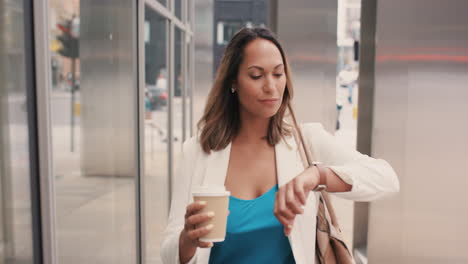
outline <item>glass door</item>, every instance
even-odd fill
[[[31,97],[28,96],[28,78],[32,72],[27,67],[27,60],[31,54],[30,46],[26,45],[25,37],[27,33],[26,27],[25,18],[30,15],[25,8],[29,4],[16,0],[0,0],[0,130],[0,263],[33,263],[33,236],[31,194],[31,170],[30,147],[35,142],[30,142],[30,133],[34,133],[28,120],[31,111],[30,104]]]
[[[144,75],[143,82],[140,87],[144,93],[144,108],[143,137],[142,144],[144,170],[141,176],[144,183],[141,188],[143,193],[145,218],[143,218],[145,238],[144,247],[146,263],[161,263],[159,247],[161,243],[161,235],[167,222],[169,207],[169,141],[171,137],[169,132],[170,76],[168,49],[169,35],[168,29],[169,23],[167,18],[163,16],[151,6],[144,4],[144,36],[143,50],[144,68]]]
[[[47,33],[49,37],[50,83],[48,87],[50,110],[50,129],[51,133],[53,194],[55,201],[55,235],[57,256],[59,264],[106,263],[117,263],[126,264],[137,263],[138,255],[137,179],[138,175],[137,136],[137,89],[136,64],[137,58],[135,36],[137,10],[135,1],[83,1],[57,0],[48,2]]]

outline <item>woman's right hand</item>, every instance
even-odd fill
[[[206,248],[210,248],[214,245],[212,242],[203,242],[198,239],[208,234],[214,226],[212,224],[204,226],[197,228],[201,224],[208,221],[214,216],[214,212],[200,213],[201,210],[206,206],[206,202],[200,201],[189,204],[186,209],[184,229],[181,231],[179,245],[180,260],[182,264],[183,263],[187,262],[192,258],[195,253],[197,247]]]

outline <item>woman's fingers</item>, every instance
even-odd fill
[[[303,209],[301,208],[299,200],[296,197],[294,187],[294,183],[292,183],[287,185],[286,194],[286,206],[295,214],[301,214],[303,213]]]
[[[278,208],[280,207],[276,205],[280,204],[278,198],[275,203],[275,207],[274,212],[275,217],[277,218],[279,222],[285,226],[292,225],[294,219],[289,219],[283,216],[280,212]]]
[[[292,229],[294,221],[295,215],[294,213],[290,212],[290,210],[286,207],[286,203],[285,199],[286,195],[285,193],[286,189],[284,185],[277,193],[276,198],[274,209],[274,214],[281,224],[283,224],[284,228],[285,235],[289,235]]]
[[[214,212],[206,212],[208,213],[195,214],[188,217],[186,221],[189,225],[194,226],[207,221],[213,218],[214,214]]]
[[[208,242],[198,241],[198,245],[197,246],[201,248],[209,248],[213,247],[213,243],[212,242]]]
[[[305,206],[307,199],[307,194],[304,188],[304,183],[300,177],[296,177],[296,178],[280,188],[277,193],[275,202],[274,213],[278,220],[284,225],[285,229],[285,234],[289,235],[293,226],[294,220],[296,215],[304,213],[304,209],[303,206]]]
[[[293,179],[294,192],[296,196],[301,204],[301,205],[305,205],[306,203],[307,198],[304,189],[304,185],[303,181],[298,178],[300,177],[297,177],[294,181]]]
[[[208,234],[213,228],[213,224],[209,224],[209,225],[197,228],[198,229],[194,229],[187,232],[188,237],[193,241],[197,241],[199,238],[204,236]]]
[[[184,227],[186,236],[191,242],[195,246],[203,248],[209,248],[213,247],[213,242],[204,242],[199,240],[199,238],[204,236],[208,234],[213,228],[213,223],[206,226],[196,227],[209,220],[214,216],[214,212],[201,213],[197,213],[206,206],[206,202],[202,202],[198,201],[200,202],[195,202],[188,205],[186,209],[185,220],[185,225]]]
[[[193,214],[194,214],[202,209],[206,206],[206,202],[204,201],[197,201],[199,202],[195,202],[188,205],[186,209],[186,213],[185,218],[187,218]]]
[[[282,186],[284,187],[281,187],[277,194],[278,198],[278,205],[277,209],[279,214],[287,219],[291,220],[292,219],[296,216],[295,215],[286,205],[286,196],[287,186]]]
[[[194,214],[195,214],[206,206],[206,202],[202,202],[198,201],[200,202],[196,202],[189,204],[186,208],[185,221],[184,225],[184,229],[187,231],[189,231],[194,228],[194,225],[190,223],[189,223],[188,219]]]

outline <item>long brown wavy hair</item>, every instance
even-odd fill
[[[286,85],[283,96],[281,105],[276,114],[270,118],[267,136],[266,137],[269,145],[273,146],[279,142],[282,137],[290,135],[292,130],[290,125],[284,120],[285,114],[288,109],[294,123],[296,122],[291,106],[291,102],[293,95],[293,89],[291,77],[291,71],[284,51],[280,43],[271,31],[265,28],[259,27],[254,28],[244,28],[237,32],[230,41],[226,48],[217,71],[214,83],[209,93],[203,116],[197,124],[199,133],[201,131],[199,139],[201,146],[205,153],[209,154],[212,150],[216,151],[224,149],[233,139],[239,131],[240,127],[240,115],[239,102],[237,93],[231,93],[231,87],[237,78],[240,64],[241,64],[244,56],[244,49],[246,45],[257,38],[261,38],[270,41],[277,47],[281,54],[286,76]]]

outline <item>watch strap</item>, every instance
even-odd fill
[[[311,165],[316,167],[319,173],[319,184],[312,190],[315,191],[319,191],[326,190],[327,188],[327,181],[325,169],[322,162],[313,162]]]

